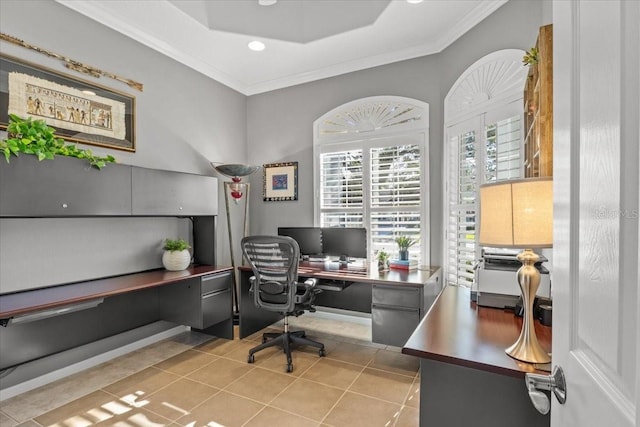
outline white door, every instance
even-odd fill
[[[567,383],[567,404],[561,405],[554,399],[551,411],[551,427],[640,427],[640,303],[638,214],[639,186],[639,136],[640,2],[636,0],[574,1],[559,0],[553,3],[554,45],[554,180],[555,213],[553,264],[553,364],[563,367]]]

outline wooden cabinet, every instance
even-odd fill
[[[524,109],[525,113],[524,120],[525,127],[524,156],[524,169],[525,177],[541,177],[553,175],[553,72],[552,25],[547,25],[540,28],[536,46],[538,50],[538,63],[530,65],[524,91]]]

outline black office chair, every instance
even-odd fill
[[[315,288],[316,279],[309,279],[302,283],[297,282],[298,276],[299,246],[295,240],[286,236],[249,236],[242,239],[241,244],[243,254],[253,270],[254,275],[250,279],[251,287],[254,297],[254,302],[257,307],[272,311],[278,312],[284,315],[284,333],[264,333],[261,344],[249,350],[248,363],[253,363],[255,353],[265,348],[278,345],[282,347],[287,358],[287,372],[292,372],[293,368],[291,353],[292,344],[303,345],[308,345],[318,348],[320,358],[325,355],[323,344],[306,338],[305,331],[289,332],[288,315],[300,316],[305,310],[315,312],[314,303],[315,295],[322,290]]]

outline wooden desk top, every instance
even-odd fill
[[[397,284],[405,286],[411,286],[420,287],[424,285],[437,270],[439,267],[431,266],[424,269],[418,269],[410,271],[396,270],[392,269],[387,271],[380,272],[377,268],[377,264],[373,263],[369,266],[354,264],[343,266],[336,262],[315,262],[303,261],[299,263],[298,274],[303,277],[333,280],[341,280],[364,283],[379,283],[383,282],[390,285]],[[251,270],[249,266],[242,266],[238,268],[247,271]]]
[[[0,295],[0,319],[5,319],[30,312],[37,311],[90,300],[165,285],[195,277],[232,270],[232,267],[204,266],[194,266],[182,271],[169,271],[162,269],[70,284],[56,286]]]
[[[463,287],[447,286],[402,349],[402,353],[447,363],[514,377],[523,377],[528,372],[545,373],[549,372],[536,369],[536,365],[518,361],[507,355],[504,350],[516,341],[521,330],[522,320],[511,312],[493,308],[479,307],[470,301],[470,290]],[[551,351],[551,327],[545,327],[536,320],[535,327],[538,339],[545,350]],[[550,366],[546,364],[539,367],[546,370]]]

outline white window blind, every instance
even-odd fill
[[[376,251],[384,249],[393,255],[398,250],[394,239],[401,235],[412,237],[419,241],[422,237],[421,211],[424,207],[421,146],[417,144],[388,144],[378,142],[377,146],[359,149],[332,151],[328,147],[319,156],[319,176],[320,226],[325,227],[343,226],[348,227],[365,227],[368,231],[368,251],[371,257]],[[415,245],[410,248],[410,255],[420,261],[421,245]]]
[[[420,210],[421,204],[421,174],[420,149],[418,145],[399,145],[370,149],[370,241],[373,252],[384,249],[388,251],[396,246],[394,238],[400,235],[411,237],[416,240],[420,240],[421,234]],[[410,254],[419,257],[420,247],[415,245],[410,248]]]
[[[320,155],[320,193],[321,227],[334,227],[338,226],[349,227],[363,227],[363,161],[362,150],[353,150],[324,153]]]
[[[446,233],[447,245],[447,264],[446,273],[448,283],[467,286],[473,286],[475,278],[474,263],[479,256],[477,244],[477,214],[478,186],[484,183],[517,178],[523,176],[522,161],[522,144],[521,117],[517,115],[497,120],[492,116],[483,115],[448,129],[449,138],[448,217]],[[492,123],[484,123],[489,118]]]

